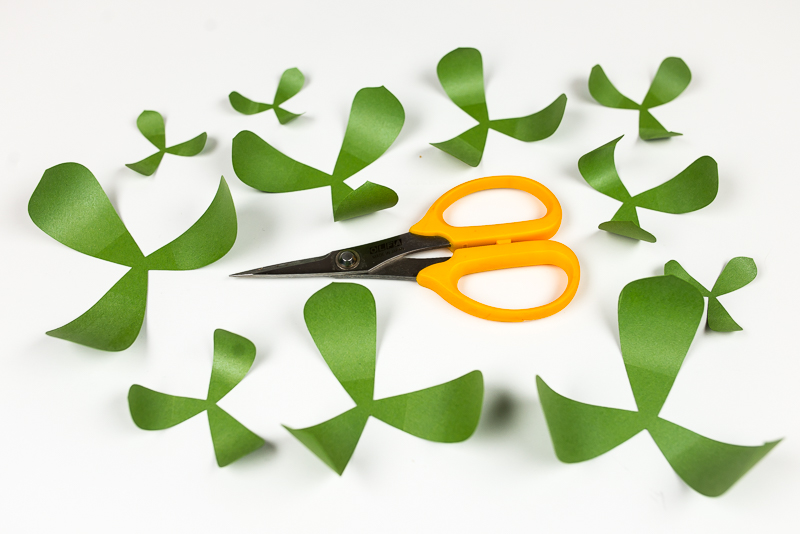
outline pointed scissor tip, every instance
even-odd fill
[[[241,272],[228,275],[231,277],[244,277],[253,276],[264,270],[263,268],[258,268],[260,269],[255,269]]]

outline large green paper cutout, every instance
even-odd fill
[[[709,156],[701,156],[675,177],[658,186],[632,197],[620,179],[615,165],[614,156],[616,146],[622,135],[616,139],[582,156],[578,163],[580,173],[591,187],[600,192],[623,203],[611,220],[600,224],[599,229],[630,238],[653,243],[657,240],[652,234],[641,228],[636,207],[672,214],[682,214],[698,210],[710,204],[716,196],[718,189],[718,169],[715,160]]]
[[[590,92],[597,102],[606,107],[635,110],[639,110],[639,135],[641,139],[648,140],[663,139],[683,134],[669,131],[660,124],[650,112],[650,109],[672,101],[682,93],[691,81],[691,73],[688,67],[682,59],[675,57],[669,57],[662,62],[642,103],[637,104],[620,93],[614,86],[608,78],[600,65],[595,65],[591,72],[588,83]]]
[[[216,404],[243,379],[251,367],[256,356],[256,348],[247,338],[218,328],[214,333],[214,356],[208,394],[205,400],[170,395],[154,391],[139,385],[131,386],[128,396],[130,412],[134,422],[139,428],[146,430],[161,430],[177,425],[202,412],[207,411],[209,423],[217,464],[223,467],[256,450],[264,445],[265,441],[244,426]]]
[[[440,83],[451,100],[461,109],[476,120],[479,124],[450,140],[431,144],[441,150],[474,167],[478,165],[482,158],[489,128],[521,141],[530,142],[542,140],[553,135],[561,123],[567,100],[566,94],[562,94],[548,106],[539,112],[523,117],[490,121],[486,102],[481,52],[473,48],[459,48],[445,55],[437,65],[437,73]]]
[[[719,296],[735,291],[747,285],[754,280],[757,274],[757,268],[753,258],[737,257],[732,259],[726,264],[711,290],[708,290],[687,273],[683,267],[675,260],[669,261],[664,268],[664,275],[672,275],[688,282],[698,290],[702,296],[708,298],[707,324],[709,329],[719,332],[730,332],[742,330],[718,300]]]
[[[64,163],[46,170],[29,201],[28,212],[34,223],[47,234],[67,246],[82,253],[131,268],[102,298],[80,317],[59,328],[49,331],[48,335],[107,351],[120,351],[128,348],[135,340],[141,328],[145,312],[149,270],[193,270],[215,262],[228,252],[236,239],[237,227],[235,208],[226,181],[222,177],[217,193],[205,213],[182,235],[145,258],[94,176],[86,167],[76,163]]]
[[[719,496],[726,491],[781,440],[758,446],[737,446],[711,440],[659,417],[659,413],[670,391],[698,328],[704,307],[703,298],[692,285],[674,276],[662,276],[634,281],[627,285],[620,294],[618,313],[621,351],[638,410],[633,411],[589,405],[558,395],[537,375],[537,388],[557,457],[567,463],[586,461],[609,451],[643,430],[647,430],[674,470],[691,488],[706,496]]]
[[[374,88],[365,88],[358,91],[354,98],[343,142],[332,175],[303,164],[285,155],[250,131],[242,131],[233,139],[232,160],[234,169],[237,175],[244,183],[262,191],[273,193],[289,192],[331,186],[334,221],[340,221],[367,214],[394,206],[398,200],[396,193],[387,187],[367,182],[354,191],[344,181],[377,160],[392,144],[403,126],[405,115],[402,105],[384,86]]]
[[[195,156],[201,152],[205,146],[208,135],[204,132],[192,139],[170,147],[166,146],[165,128],[163,116],[156,111],[144,110],[137,119],[137,127],[144,137],[158,149],[156,153],[136,163],[126,164],[127,167],[142,175],[149,176],[156,171],[165,153],[187,157]]]
[[[302,115],[289,112],[279,106],[300,92],[305,82],[305,77],[298,68],[291,68],[284,71],[279,82],[274,99],[272,104],[262,103],[253,101],[234,91],[229,94],[229,100],[233,108],[240,113],[247,115],[254,115],[268,110],[273,109],[280,124],[284,125]]]
[[[369,417],[372,416],[410,434],[431,441],[449,443],[464,441],[472,435],[479,421],[483,398],[483,378],[480,371],[474,371],[452,381],[422,390],[379,400],[373,400],[376,354],[376,315],[374,298],[368,289],[358,284],[332,283],[316,293],[307,301],[304,310],[306,324],[322,356],[337,379],[356,404],[354,408],[321,424],[302,429],[285,428],[337,473],[341,475],[349,462]]]

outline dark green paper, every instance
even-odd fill
[[[302,88],[305,82],[305,76],[296,68],[291,68],[284,71],[279,82],[273,102],[273,104],[262,103],[253,101],[234,91],[229,94],[229,100],[233,108],[240,113],[247,115],[257,114],[267,110],[274,109],[280,124],[285,124],[295,119],[301,115],[289,112],[279,106],[297,94]]]
[[[677,474],[693,489],[706,496],[719,496],[726,491],[777,444],[780,440],[753,447],[726,444],[709,439],[659,417],[661,411],[695,335],[703,312],[703,298],[694,286],[674,276],[662,276],[634,281],[627,285],[620,294],[618,313],[621,351],[638,410],[632,411],[584,404],[559,395],[537,376],[537,387],[556,454],[561,461],[569,463],[585,461],[609,451],[643,430],[647,430]]]
[[[332,283],[316,293],[307,301],[304,310],[306,324],[322,356],[337,379],[356,404],[351,410],[320,424],[302,429],[285,428],[338,474],[342,474],[354,451],[369,417],[372,416],[410,434],[427,440],[446,443],[459,442],[470,437],[478,424],[483,400],[483,379],[480,371],[474,371],[452,381],[422,390],[379,400],[373,400],[376,354],[376,320],[375,303],[371,292],[360,284]]]
[[[94,175],[85,167],[76,163],[64,163],[46,170],[31,197],[28,207],[29,214],[34,223],[47,234],[67,246],[82,253],[132,268],[104,296],[85,313],[68,324],[46,334],[106,351],[120,351],[128,348],[138,336],[144,318],[149,270],[189,270],[196,269],[217,261],[229,251],[236,239],[237,227],[235,208],[226,181],[222,178],[217,192],[210,206],[192,227],[168,244],[145,257],[123,223]]]
[[[686,272],[684,268],[675,260],[669,261],[664,268],[664,275],[672,275],[688,282],[698,290],[702,296],[708,298],[707,324],[709,329],[719,332],[729,332],[742,330],[718,300],[719,296],[735,291],[747,285],[754,280],[757,274],[757,268],[753,259],[745,257],[735,257],[726,264],[710,292]]]
[[[252,342],[243,337],[218,328],[214,333],[214,356],[208,394],[206,400],[174,396],[154,391],[139,385],[131,386],[128,396],[130,412],[135,424],[140,428],[146,430],[161,430],[177,425],[202,412],[207,411],[211,434],[218,466],[223,467],[260,448],[265,442],[216,404],[241,381],[252,366],[256,353],[256,349]]]
[[[594,65],[589,78],[589,90],[592,96],[603,106],[620,109],[639,110],[639,137],[644,140],[651,140],[662,139],[682,135],[681,133],[667,131],[648,110],[674,100],[684,91],[691,81],[691,73],[688,67],[682,59],[675,57],[669,57],[662,62],[642,103],[637,104],[620,93],[614,86],[608,78],[600,65]]]
[[[538,141],[549,137],[556,131],[562,120],[567,100],[566,94],[562,94],[542,111],[523,117],[490,121],[486,102],[482,62],[482,57],[479,51],[473,48],[458,48],[444,56],[437,66],[437,74],[442,87],[453,102],[466,113],[476,120],[479,124],[450,140],[431,144],[441,150],[474,167],[478,165],[482,158],[489,129],[493,129],[510,137],[526,142]]]
[[[364,88],[357,92],[353,101],[343,142],[332,174],[328,174],[303,164],[285,155],[250,131],[241,131],[233,140],[232,161],[235,172],[244,183],[262,191],[273,193],[289,192],[331,186],[334,221],[340,221],[367,214],[394,206],[398,200],[397,193],[386,187],[368,181],[354,191],[344,181],[377,160],[392,144],[402,128],[405,117],[402,105],[384,86],[375,88]]]
[[[170,147],[166,147],[165,129],[164,120],[161,114],[155,111],[144,110],[137,119],[137,127],[144,137],[158,149],[156,153],[138,162],[125,165],[129,168],[145,176],[150,176],[156,171],[165,153],[187,157],[194,156],[200,153],[205,146],[208,135],[204,132],[192,139]]]
[[[682,214],[698,210],[710,204],[714,199],[718,191],[718,169],[715,160],[709,156],[701,156],[675,177],[658,186],[632,197],[620,179],[615,165],[614,156],[616,145],[622,136],[582,156],[578,163],[580,173],[591,187],[600,192],[623,203],[611,220],[600,224],[599,229],[630,238],[650,242],[657,242],[655,236],[641,228],[636,207],[674,214]]]

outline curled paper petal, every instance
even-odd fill
[[[398,196],[394,191],[386,187],[370,182],[366,182],[357,189],[353,190],[343,182],[332,187],[332,194],[334,205],[334,221],[345,220],[368,214],[378,210],[390,208],[397,204]],[[343,192],[344,196],[340,198]]]
[[[165,126],[163,118],[161,114],[155,111],[146,110],[141,113],[137,119],[137,127],[144,137],[160,150],[166,149]]]
[[[161,430],[169,428],[181,423],[205,411],[207,407],[206,402],[202,400],[165,394],[137,385],[132,385],[129,391],[128,398],[129,407],[132,418],[137,427],[146,430]]]
[[[285,124],[302,115],[289,112],[279,106],[298,93],[303,87],[305,80],[304,75],[296,68],[286,69],[282,75],[272,104],[256,102],[234,91],[229,94],[229,100],[233,108],[240,113],[247,115],[252,115],[260,113],[267,110],[274,109],[280,124]]]

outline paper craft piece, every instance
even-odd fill
[[[102,298],[80,317],[60,328],[47,332],[48,335],[64,339],[106,351],[120,351],[129,347],[139,334],[144,318],[149,270],[192,270],[213,263],[228,252],[236,239],[237,223],[234,205],[226,182],[222,177],[216,195],[206,212],[182,235],[148,256],[144,256],[118,215],[96,178],[86,167],[76,163],[64,163],[46,170],[29,202],[28,211],[33,222],[46,233],[63,244],[82,253],[131,268]]]
[[[643,430],[647,430],[674,470],[691,488],[706,496],[719,496],[726,491],[781,440],[758,446],[736,446],[709,439],[659,417],[659,413],[670,391],[697,330],[703,311],[703,299],[695,288],[674,276],[663,276],[634,281],[627,285],[620,294],[618,313],[621,351],[638,410],[631,411],[586,404],[558,395],[537,375],[537,386],[556,454],[561,461],[568,463],[585,461],[605,453],[626,441]]]
[[[482,158],[489,128],[521,141],[530,142],[542,140],[552,135],[560,125],[565,109],[567,98],[563,93],[542,111],[523,117],[490,121],[485,95],[481,52],[473,48],[458,48],[444,56],[437,66],[437,74],[442,87],[453,102],[466,113],[476,120],[479,124],[456,137],[447,141],[430,144],[473,167],[478,165]]]
[[[274,109],[280,124],[286,124],[302,115],[289,112],[281,108],[280,105],[300,92],[305,82],[305,76],[296,68],[289,68],[282,75],[272,104],[262,103],[253,101],[234,91],[229,94],[229,100],[233,108],[240,113],[247,115],[252,115],[260,113],[267,110]]]
[[[155,111],[144,110],[137,119],[137,127],[147,140],[151,142],[158,150],[156,153],[138,162],[125,165],[129,168],[145,176],[150,176],[156,171],[165,153],[187,157],[194,156],[200,153],[205,146],[208,135],[204,132],[190,140],[170,147],[166,147],[165,130],[164,120],[161,114]]]
[[[753,259],[745,257],[736,257],[728,262],[712,288],[710,292],[686,272],[684,268],[675,260],[669,261],[664,268],[664,275],[672,275],[688,282],[698,290],[702,296],[709,299],[707,318],[708,329],[719,332],[729,332],[742,330],[718,300],[719,296],[735,291],[747,285],[754,280],[757,274],[757,268]]]
[[[303,429],[286,428],[299,440],[331,468],[341,475],[349,462],[369,417],[372,416],[410,434],[431,441],[447,443],[464,441],[472,435],[479,421],[483,398],[483,376],[478,370],[446,383],[414,392],[378,400],[373,399],[376,355],[376,318],[375,303],[371,292],[361,285],[345,283],[332,283],[313,295],[306,303],[304,313],[306,324],[320,352],[334,375],[356,404],[354,408],[321,424]]]
[[[394,206],[398,200],[396,193],[387,187],[368,182],[354,190],[343,181],[377,160],[392,144],[402,128],[405,116],[402,105],[384,86],[374,88],[365,88],[358,91],[354,98],[343,142],[332,175],[313,168],[288,157],[250,131],[241,131],[233,140],[232,160],[235,172],[244,183],[262,191],[273,193],[289,192],[331,186],[334,220],[339,221],[367,214]]]
[[[134,422],[140,428],[146,430],[162,430],[179,424],[206,410],[218,467],[223,467],[256,450],[264,445],[265,441],[252,432],[216,404],[243,379],[251,367],[256,356],[256,348],[247,338],[218,328],[214,333],[214,356],[208,394],[205,400],[170,395],[154,391],[139,385],[131,386],[128,396],[130,412]]]
[[[642,103],[637,104],[620,93],[610,81],[600,65],[594,65],[589,78],[589,92],[603,106],[620,109],[639,110],[639,137],[644,140],[651,140],[662,139],[682,135],[681,133],[667,131],[648,110],[674,100],[684,91],[691,81],[691,73],[688,67],[682,59],[675,57],[669,57],[662,62]]]
[[[656,242],[655,236],[640,227],[636,207],[667,213],[682,214],[698,210],[710,204],[716,196],[718,189],[718,170],[716,161],[708,156],[701,156],[675,177],[658,186],[632,197],[628,192],[618,174],[614,159],[616,145],[622,136],[582,156],[578,163],[580,173],[591,187],[600,192],[623,203],[612,219],[599,225],[599,229],[623,236],[652,243]]]

